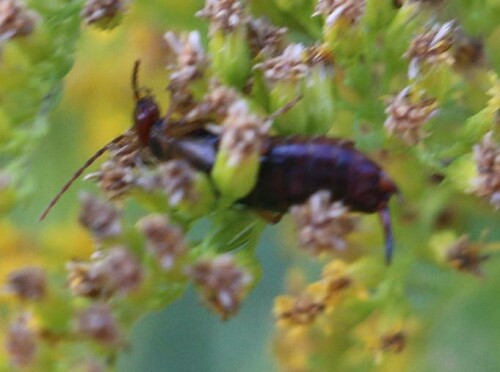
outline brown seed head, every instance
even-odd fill
[[[437,63],[441,63],[445,62],[450,64],[454,62],[451,54],[451,50],[453,45],[454,31],[454,20],[441,25],[435,25],[428,31],[415,37],[412,41],[408,50],[404,55],[410,62],[408,74],[411,80],[417,77],[423,64],[430,66]]]
[[[111,204],[89,194],[84,193],[80,197],[82,206],[79,218],[80,223],[92,233],[95,238],[102,239],[118,236],[122,231],[121,224],[119,218],[120,214]]]
[[[448,248],[446,254],[448,263],[456,269],[460,271],[467,272],[476,276],[481,277],[482,275],[482,271],[481,264],[489,258],[489,256],[481,254],[481,245],[471,243],[468,236],[465,235],[461,237]]]
[[[223,123],[220,148],[223,151],[227,151],[229,155],[228,166],[237,166],[248,157],[256,154],[259,155],[263,149],[269,128],[269,125],[265,124],[258,116],[250,113],[246,104],[244,101],[238,101],[229,108],[227,116]]]
[[[252,281],[252,275],[239,266],[232,255],[228,254],[224,254],[213,259],[200,261],[188,269],[187,273],[192,279],[201,289],[206,302],[225,319],[236,313],[240,306],[240,302],[246,293]]]
[[[125,247],[116,246],[103,253],[103,255],[94,261],[89,263],[71,262],[66,265],[69,272],[68,279],[70,289],[74,295],[95,298],[106,298],[116,295],[124,295],[136,289],[142,281],[143,277],[143,271],[136,257]]]
[[[119,14],[124,12],[126,8],[127,0],[87,0],[81,14],[86,24],[92,24],[98,22],[103,22],[107,23],[112,21]]]
[[[147,243],[147,248],[159,261],[162,268],[167,271],[171,269],[175,264],[177,258],[183,255],[187,252],[187,248],[182,231],[178,226],[170,224],[166,216],[160,215],[151,215],[144,218],[139,222],[139,227],[143,234],[145,235]]]
[[[480,143],[474,146],[474,158],[478,175],[473,181],[474,192],[479,196],[489,198],[490,203],[497,209],[500,209],[500,145],[493,139],[493,132],[490,132],[485,135]]]
[[[388,116],[384,124],[387,131],[391,134],[400,138],[409,145],[414,145],[421,141],[426,134],[422,131],[422,126],[426,123],[438,112],[436,100],[434,99],[422,97],[422,95],[415,95],[408,87],[389,100],[385,111]]]
[[[406,334],[403,331],[399,330],[398,331],[387,333],[383,335],[380,341],[380,350],[386,352],[390,352],[396,354],[401,352],[405,349],[407,340]]]
[[[174,94],[181,94],[177,91],[185,92],[190,82],[197,79],[202,76],[208,65],[208,59],[203,48],[199,32],[194,31],[178,36],[172,32],[168,32],[163,36],[170,51],[169,57],[170,63],[168,67],[171,71],[170,77],[169,90]],[[175,102],[179,101],[176,98]]]
[[[275,315],[280,324],[285,325],[307,325],[313,323],[317,318],[319,316],[324,313],[326,307],[324,301],[321,299],[316,298],[308,292],[304,292],[296,297],[286,296],[281,296],[276,299],[275,308]]]
[[[281,55],[267,60],[261,63],[256,64],[254,68],[259,68],[264,71],[264,75],[267,81],[272,84],[281,81],[296,81],[305,78],[309,73],[309,67],[307,63],[307,59],[306,50],[302,44],[292,44],[287,46]]]
[[[314,10],[313,16],[322,15],[325,17],[325,23],[328,27],[332,27],[338,21],[342,19],[352,25],[356,25],[364,14],[366,6],[366,0],[319,0]]]
[[[25,267],[17,270],[10,273],[7,280],[7,290],[17,295],[20,299],[37,301],[45,298],[47,287],[45,271],[41,268],[32,266],[33,267]]]
[[[37,333],[28,325],[30,316],[27,314],[21,314],[10,326],[7,333],[6,350],[12,364],[17,367],[24,367],[33,363],[36,356],[37,348]]]
[[[84,336],[92,339],[102,344],[110,346],[115,346],[120,343],[121,339],[120,330],[109,306],[103,303],[95,303],[79,314],[76,321],[76,331]]]
[[[260,55],[270,58],[280,55],[286,47],[286,38],[288,29],[284,27],[277,27],[272,25],[264,18],[255,19],[251,18],[248,24],[248,33],[250,49],[254,57]]]
[[[0,43],[2,42],[16,37],[29,35],[34,29],[38,17],[36,13],[28,9],[17,0],[0,0]]]
[[[329,191],[319,191],[310,197],[308,201],[303,205],[299,206],[293,206],[290,211],[293,218],[298,228],[299,240],[300,245],[315,256],[326,251],[333,251],[344,250],[347,245],[345,238],[347,234],[354,230],[355,226],[355,220],[348,215],[349,209],[340,202],[331,203],[331,197]]]
[[[196,16],[202,17],[206,19],[210,22],[210,33],[213,34],[217,31],[221,31],[225,33],[229,33],[233,31],[238,27],[244,25],[248,22],[248,18],[244,13],[241,3],[237,0],[206,0],[204,8],[196,13]]]
[[[163,189],[167,195],[171,206],[175,206],[184,201],[194,203],[199,199],[199,195],[195,188],[196,174],[195,172],[187,162],[182,160],[173,160],[162,164],[158,168],[158,175],[154,176],[153,184],[155,188]]]

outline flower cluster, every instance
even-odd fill
[[[488,132],[483,138],[481,142],[474,146],[474,158],[478,175],[473,182],[475,193],[481,197],[487,197],[492,205],[498,210],[500,207],[500,147],[493,137],[493,132]]]

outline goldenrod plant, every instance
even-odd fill
[[[145,339],[135,340],[131,330],[143,316],[167,308],[194,288],[201,303],[215,316],[232,323],[241,321],[237,314],[259,299],[254,294],[269,273],[260,255],[262,250],[281,250],[271,264],[290,265],[275,287],[283,292],[265,306],[275,328],[264,347],[271,351],[275,362],[254,364],[287,371],[417,371],[498,370],[500,361],[496,348],[500,344],[498,287],[500,283],[499,239],[500,177],[500,2],[493,0],[308,0],[175,2],[110,0],[0,0],[0,220],[2,343],[0,370],[64,371],[74,368],[86,371],[136,370],[123,361]],[[328,146],[356,148],[352,154],[372,158],[400,189],[389,205],[394,229],[394,256],[391,263],[385,261],[383,229],[375,213],[359,213],[360,208],[341,192],[318,188],[299,204],[287,200],[288,190],[319,181],[315,161],[320,162],[317,147],[289,166],[300,175],[292,186],[286,177],[261,171],[265,155],[282,162],[301,149],[269,156],[275,137],[292,144],[313,143],[313,138],[339,138]],[[39,222],[35,220],[72,171],[98,150],[100,164],[84,169],[85,187],[79,179]],[[355,177],[333,156],[328,161],[351,186],[374,181]],[[158,356],[141,370],[189,370],[188,366],[168,364]],[[277,222],[275,246],[258,247],[265,231]],[[267,358],[235,346],[233,360]],[[253,194],[263,176],[281,186]],[[196,136],[194,146],[183,152],[168,146]],[[205,364],[203,371],[235,370],[234,365]],[[246,320],[254,330],[267,320],[251,316]],[[190,359],[200,358],[200,349],[192,349]],[[176,350],[175,341],[160,347]],[[286,209],[271,206],[278,199]],[[381,216],[387,234],[387,214]],[[228,356],[212,354],[210,361]]]

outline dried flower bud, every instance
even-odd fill
[[[232,255],[228,254],[223,254],[211,260],[206,260],[198,262],[187,270],[187,274],[191,277],[195,284],[201,288],[205,301],[225,319],[236,313],[240,306],[240,302],[246,293],[252,281],[252,275],[239,266]]]
[[[125,12],[127,0],[87,0],[87,1],[81,15],[84,19],[86,24],[98,24],[104,27],[113,26],[117,16]]]
[[[169,199],[169,204],[172,206],[176,206],[183,201],[187,201],[194,203],[197,201],[199,196],[195,187],[196,173],[186,161],[180,160],[174,160],[161,164],[158,168],[159,173],[155,178],[155,185],[164,189]]]
[[[319,191],[310,197],[308,201],[302,206],[293,206],[290,211],[298,228],[300,245],[312,254],[317,255],[325,251],[345,250],[347,244],[345,236],[353,230],[355,226],[355,220],[348,215],[348,208],[340,202],[331,203],[330,193],[327,191]]]
[[[428,31],[423,34],[416,36],[411,43],[409,49],[404,55],[410,62],[408,74],[410,79],[414,79],[418,76],[421,67],[424,63],[428,66],[438,63],[442,63],[445,62],[450,64],[454,61],[451,55],[451,49],[453,45],[453,36],[454,22],[450,21],[442,25],[435,25]]]
[[[320,296],[309,293],[311,291],[306,291],[296,297],[288,296],[280,296],[276,298],[274,308],[275,315],[278,321],[281,326],[302,325],[307,325],[313,323],[317,318],[319,316],[324,313],[326,307],[324,301],[323,295],[320,291]],[[317,286],[313,285],[310,288]]]
[[[212,34],[219,30],[225,33],[229,33],[238,27],[246,24],[248,20],[246,15],[244,14],[242,4],[237,0],[206,0],[205,6],[202,10],[197,12],[196,16],[202,17],[206,19],[210,22],[210,32]]]
[[[244,101],[238,101],[231,106],[228,111],[227,116],[223,123],[223,129],[221,139],[220,150],[229,153],[228,166],[233,167],[240,165],[244,159],[252,155],[259,154],[262,152],[269,128],[259,117],[249,112],[248,107]]]
[[[193,107],[189,113],[183,118],[188,122],[192,122],[198,120],[206,120],[214,115],[221,120],[227,116],[230,106],[239,99],[236,91],[228,86],[220,84],[217,80],[212,80],[210,83],[210,88],[208,93],[204,96],[203,101]],[[216,120],[216,122],[220,120]]]
[[[473,66],[479,65],[483,62],[485,57],[484,50],[484,43],[482,39],[477,37],[473,37],[466,35],[462,29],[457,29],[455,33],[455,37],[453,51],[454,66],[463,69]]]
[[[257,19],[251,19],[248,25],[249,46],[253,56],[261,55],[270,58],[274,57],[282,53],[286,45],[285,38],[288,31],[286,27],[278,27],[271,25],[265,18],[261,18]]]
[[[164,37],[171,52],[170,56],[171,64],[168,66],[171,71],[169,89],[174,95],[179,91],[184,91],[190,82],[202,76],[208,64],[208,59],[202,45],[199,32],[195,31],[177,37],[173,32],[167,32]]]
[[[292,44],[287,46],[281,55],[267,60],[254,66],[263,70],[266,80],[270,83],[274,83],[285,80],[290,81],[294,81],[302,79],[308,75],[309,71],[309,67],[306,60],[306,50],[302,44]]]
[[[17,0],[0,0],[0,42],[2,42],[16,37],[29,35],[33,30],[38,17],[35,12],[27,9]]]
[[[27,366],[33,363],[36,356],[37,348],[37,333],[28,325],[30,318],[28,314],[21,314],[10,326],[7,335],[6,346],[6,350],[13,365],[17,367],[22,367]]]
[[[421,141],[425,135],[422,130],[422,126],[426,123],[438,112],[436,100],[431,98],[426,98],[415,94],[407,87],[389,101],[385,111],[388,116],[384,124],[385,127],[389,133],[400,138],[409,145],[414,145]]]
[[[13,293],[23,300],[33,300],[35,301],[43,299],[46,294],[46,278],[44,270],[38,267],[25,267],[10,273],[7,280],[7,290]]]
[[[110,346],[116,346],[121,340],[120,330],[109,306],[103,303],[95,303],[79,314],[76,323],[76,328],[77,332],[100,343]]]
[[[478,244],[472,244],[469,240],[468,236],[465,235],[461,237],[448,248],[446,254],[448,263],[452,265],[457,270],[466,272],[481,277],[482,273],[481,264],[490,257],[487,255],[481,255],[481,246]]]
[[[141,283],[143,276],[142,268],[136,257],[124,247],[116,246],[107,251],[95,261],[89,263],[71,262],[66,265],[69,272],[68,278],[70,289],[75,295],[93,298],[106,298],[115,295],[127,294],[137,288]]]
[[[119,218],[119,212],[110,204],[101,200],[98,198],[89,194],[82,194],[80,197],[82,206],[79,218],[80,223],[86,228],[90,230],[94,237],[98,239],[103,239],[120,235],[122,230]]]
[[[478,175],[473,181],[474,192],[479,196],[489,198],[490,203],[497,209],[500,209],[500,145],[493,139],[493,132],[488,132],[483,138],[481,142],[474,146],[474,158],[476,165]]]
[[[401,352],[405,349],[406,345],[406,335],[403,331],[399,330],[398,331],[387,333],[383,335],[380,341],[380,350],[386,352],[390,352],[396,354]]]
[[[178,226],[170,224],[166,216],[159,215],[151,215],[144,218],[139,222],[139,227],[143,234],[145,235],[147,243],[147,248],[159,261],[162,268],[167,271],[173,267],[177,258],[185,254],[187,249],[182,230]]]
[[[351,25],[357,24],[364,14],[366,6],[366,0],[319,0],[312,16],[321,15],[325,16],[325,23],[328,27],[332,27],[341,19]]]
[[[98,183],[100,188],[110,200],[117,199],[123,196],[131,189],[134,184],[136,177],[131,167],[127,166],[123,166],[119,163],[113,160],[111,160],[103,163],[99,171],[88,175],[83,179],[88,180],[96,180]]]

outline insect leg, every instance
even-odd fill
[[[392,259],[394,245],[394,241],[392,229],[392,225],[390,212],[387,206],[379,211],[379,216],[381,220],[384,229],[385,243],[385,256],[386,264],[388,265],[391,263]]]

